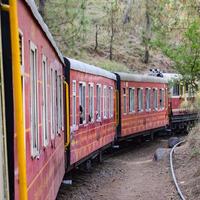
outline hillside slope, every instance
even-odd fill
[[[150,56],[148,65],[143,62],[145,51],[143,39],[144,36],[146,15],[145,1],[135,2],[131,5],[131,12],[128,13],[129,19],[128,23],[123,23],[125,15],[128,9],[129,4],[132,0],[124,0],[118,1],[116,9],[112,10],[112,0],[103,0],[99,1],[95,0],[58,0],[56,1],[46,0],[45,10],[45,14],[44,18],[57,42],[62,52],[69,57],[73,57],[86,62],[97,65],[112,71],[133,71],[137,72],[146,71],[151,68],[158,68],[164,71],[171,71],[172,62],[160,52],[150,49]],[[112,61],[109,60],[110,50],[111,31],[112,26],[111,22],[113,22],[114,31],[113,50],[113,57]],[[95,50],[96,31],[98,31],[97,37],[98,39],[98,48]]]

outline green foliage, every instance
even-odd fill
[[[199,21],[195,21],[190,24],[190,25],[186,30],[181,41],[177,44],[176,43],[172,43],[170,44],[166,43],[166,40],[160,40],[163,38],[157,38],[157,41],[153,44],[155,44],[170,58],[174,61],[174,67],[178,73],[180,73],[183,77],[183,81],[189,84],[194,89],[198,88],[197,87],[197,80],[200,80],[200,25]]]
[[[86,6],[87,0],[64,0],[54,1],[48,0],[46,1],[45,12],[45,20],[49,27],[53,35],[56,39],[61,48],[69,49],[72,51],[77,44],[75,44],[85,40],[85,36],[87,29],[87,22],[88,24],[87,18],[85,15]]]

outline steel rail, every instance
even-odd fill
[[[175,182],[176,189],[179,195],[182,200],[185,200],[185,198],[178,184],[174,169],[173,162],[173,154],[176,147],[185,142],[185,140],[183,141],[181,141],[174,146],[171,150],[170,153],[170,165],[171,173],[173,178],[174,184]]]

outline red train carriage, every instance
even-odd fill
[[[70,68],[68,83],[70,83],[70,146],[69,148],[70,156],[69,164],[72,166],[77,165],[85,160],[89,157],[100,152],[104,148],[109,145],[114,141],[115,135],[115,125],[116,125],[114,112],[116,81],[116,77],[114,74],[100,68],[90,65],[84,63],[76,60],[66,58],[66,63]]]
[[[134,74],[121,73],[117,73],[117,86],[119,93],[119,123],[117,127],[118,137],[122,139],[128,137],[146,133],[147,132],[153,132],[157,130],[164,129],[168,122],[168,111],[167,88],[167,82],[162,78],[144,75]]]
[[[190,110],[188,106],[187,107],[187,103],[188,105],[194,102],[195,98],[194,92],[193,92],[191,88],[188,84],[184,84],[182,80],[181,81],[182,77],[180,74],[170,73],[163,73],[163,76],[165,80],[169,82],[169,88],[170,86],[169,93],[169,112],[171,112],[170,119],[170,123],[172,131],[177,131],[181,130],[186,129],[192,125],[198,118],[197,112],[194,110]]]
[[[55,43],[47,27],[37,10],[34,1],[30,0],[17,0],[18,10],[19,32],[21,60],[21,74],[23,94],[24,117],[25,121],[24,125],[26,145],[26,163],[27,185],[28,199],[42,199],[55,199],[61,182],[65,172],[64,153],[64,135],[63,102],[63,76],[64,60]],[[15,150],[15,199],[19,199],[18,186],[20,183],[18,177],[17,151]],[[16,136],[15,138],[15,147],[16,149]]]

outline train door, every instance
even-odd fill
[[[4,200],[9,199],[8,182],[8,171],[7,162],[6,139],[5,123],[4,102],[4,88],[3,75],[3,71],[2,52],[1,33],[1,10],[0,12],[0,199]]]

